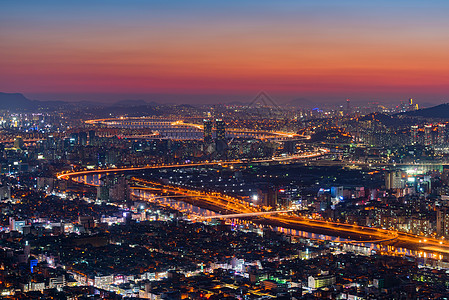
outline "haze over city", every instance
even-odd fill
[[[444,1],[202,1],[44,1],[3,1],[0,12],[0,91],[24,93],[29,99],[79,101],[84,100],[106,102],[127,99],[195,104],[204,103],[248,102],[261,90],[267,91],[281,103],[297,99],[307,103],[341,103],[348,97],[355,102],[377,101],[383,103],[391,103],[414,98],[423,103],[446,103],[449,92],[449,21],[447,14],[449,3]]]

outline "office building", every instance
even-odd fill
[[[396,189],[401,189],[405,187],[405,182],[402,177],[402,171],[396,170],[398,171],[387,172],[385,175],[385,185],[387,190]]]
[[[432,125],[425,125],[424,130],[424,145],[428,146],[432,145]]]
[[[332,275],[320,275],[316,276],[309,276],[308,279],[308,287],[313,289],[317,289],[319,288],[328,286],[333,285],[336,281],[336,277]]]
[[[446,143],[446,125],[444,124],[440,124],[438,125],[438,129],[437,144],[440,145],[445,145]]]
[[[419,130],[418,126],[414,125],[415,126],[411,126],[411,144],[413,144],[414,145],[419,143],[419,137],[418,128]]]
[[[226,139],[226,126],[224,121],[220,119],[217,119],[215,123],[216,123],[216,140],[219,141],[225,141]]]
[[[16,137],[14,141],[14,148],[17,149],[24,149],[24,142],[23,138],[19,136],[20,137]]]
[[[213,125],[211,120],[206,120],[208,119],[204,120],[203,127],[204,138],[203,139],[205,143],[209,143],[213,140],[212,133]]]

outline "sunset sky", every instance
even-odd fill
[[[5,0],[0,3],[0,92],[20,92],[33,99],[74,101],[79,100],[111,101],[120,99],[171,100],[186,103],[240,101],[249,100],[262,90],[284,101],[296,98],[304,98],[310,101],[338,103],[347,98],[356,101],[398,102],[411,97],[423,102],[449,102],[449,1],[343,1],[289,1],[236,1],[156,1],[144,0],[70,1],[21,1]]]

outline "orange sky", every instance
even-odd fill
[[[237,3],[231,2],[223,13],[223,7],[202,7],[198,12],[162,6],[153,12],[151,3],[136,5],[130,8],[123,2],[113,0],[114,5],[104,12],[104,6],[93,7],[91,11],[77,12],[78,6],[53,8],[50,12],[35,13],[28,7],[17,7],[11,4],[0,16],[0,40],[5,41],[0,48],[0,91],[21,92],[38,97],[66,94],[72,101],[79,94],[107,99],[107,95],[118,93],[131,96],[160,93],[175,94],[255,94],[261,90],[290,97],[304,97],[323,101],[355,96],[360,101],[377,99],[391,101],[418,95],[430,101],[444,101],[449,93],[449,25],[440,6],[396,7],[367,7],[348,0],[345,6],[337,6],[334,13],[325,7],[295,4],[280,7],[267,4],[261,8],[247,4],[241,12]],[[57,2],[43,1],[49,5]]]

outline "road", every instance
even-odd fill
[[[86,124],[94,125],[95,124],[103,124],[107,125],[112,123],[116,126],[121,123],[137,122],[141,126],[145,126],[151,129],[151,122],[155,122],[156,124],[159,122],[165,122],[174,128],[179,127],[188,127],[193,128],[199,131],[203,131],[204,127],[202,124],[190,123],[183,120],[169,121],[168,119],[148,118],[135,118],[122,117],[118,118],[94,119],[85,121]],[[226,131],[235,135],[240,135],[244,136],[248,134],[253,134],[260,137],[269,138],[278,137],[289,138],[289,139],[293,138],[310,139],[310,136],[299,135],[294,132],[271,131],[267,130],[259,130],[244,128],[227,128]],[[146,123],[147,121],[146,125],[142,125]]]
[[[258,216],[263,222],[272,224],[286,228],[290,228],[315,233],[341,237],[356,240],[360,243],[380,243],[387,244],[395,248],[402,247],[420,252],[424,256],[428,255],[433,257],[441,255],[449,258],[449,242],[442,240],[417,236],[395,231],[369,227],[310,219],[289,214]],[[135,182],[162,193],[168,196],[185,196],[186,200],[195,198],[195,205],[210,208],[220,213],[224,212],[238,214],[249,214],[262,212],[261,210],[240,199],[217,193],[209,193],[160,184],[155,182],[150,182],[137,178],[132,178]],[[239,160],[228,161],[182,164],[136,167],[93,170],[88,170],[58,174],[58,179],[65,179],[92,174],[99,174],[116,173],[148,169],[189,167],[213,165],[229,165],[247,163]],[[318,157],[327,153],[326,149],[320,149],[316,152],[298,156],[279,158],[279,161]],[[252,162],[270,162],[277,161],[276,159],[267,159]]]
[[[333,236],[339,236],[346,239],[356,240],[360,243],[376,243],[390,241],[397,238],[397,233],[387,230],[380,229],[347,224],[310,219],[303,217],[293,215],[288,212],[279,212],[275,215],[269,214],[265,214],[256,206],[254,206],[242,199],[215,192],[206,192],[193,190],[181,187],[167,185],[134,177],[130,181],[137,185],[136,190],[143,186],[152,188],[151,193],[159,195],[166,195],[166,197],[186,197],[183,201],[191,203],[197,206],[207,208],[222,214],[233,214],[238,215],[242,214],[247,216],[257,217],[259,221],[276,226],[306,231]]]
[[[254,213],[257,217],[256,222],[287,228],[354,240],[346,243],[361,244],[368,244],[379,243],[388,247],[388,254],[397,254],[401,252],[401,248],[412,250],[416,256],[439,258],[449,258],[449,243],[439,239],[422,237],[392,230],[360,226],[353,224],[340,223],[313,219],[294,215],[289,212],[277,212],[276,215],[256,215],[261,211],[256,207],[251,205],[241,199],[218,193],[209,193],[191,190],[179,187],[170,186],[137,178],[132,179],[141,186],[145,186],[150,187],[152,193],[161,195],[162,194],[169,198],[171,197],[184,198],[183,201],[221,213],[250,215]],[[136,187],[138,190],[142,187]]]
[[[417,168],[427,166],[439,166],[448,164],[444,162],[424,163],[391,163],[393,162],[378,163],[360,162],[356,161],[334,160],[321,160],[319,161],[315,161],[310,163],[310,165],[319,166],[341,166],[352,167],[350,166],[357,167],[374,167],[372,168],[378,167],[378,168],[387,166],[392,167],[399,167],[408,166]]]
[[[162,164],[160,165],[156,165],[129,167],[118,168],[96,169],[92,170],[70,171],[57,174],[57,178],[67,180],[71,178],[88,175],[95,174],[121,173],[130,171],[134,171],[150,169],[171,168],[182,168],[204,166],[231,165],[236,164],[257,163],[261,163],[282,162],[299,160],[306,159],[317,158],[329,153],[329,149],[321,148],[314,152],[295,155],[275,157],[268,159],[254,160],[250,161],[246,160],[220,161],[209,161],[198,163],[175,164],[167,165]]]

